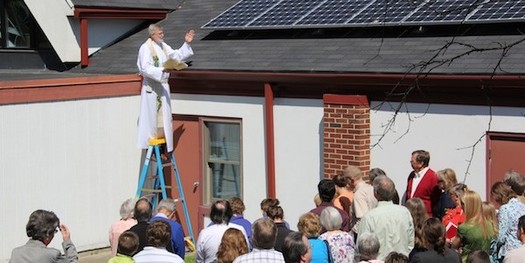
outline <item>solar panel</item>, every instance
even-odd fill
[[[243,29],[317,27],[330,26],[347,27],[414,25],[478,23],[492,23],[525,21],[525,0],[241,0],[220,15],[214,18],[201,28],[222,29]]]
[[[525,19],[525,4],[521,1],[513,0],[515,1],[490,1],[485,3],[476,10],[468,17],[468,21],[483,21],[506,20]]]
[[[353,17],[358,14],[364,9],[368,6],[372,5],[375,0],[356,0],[352,1],[344,0],[326,0],[323,4],[319,6],[302,19],[295,24],[298,25],[333,25],[344,24]]]
[[[359,14],[349,21],[348,20],[347,24],[384,24],[399,23],[416,8],[420,5],[418,2],[408,1],[385,0],[381,1],[378,0],[371,6],[362,10]]]
[[[249,24],[249,26],[254,27],[265,27],[286,26],[290,26],[294,24],[304,16],[319,5],[320,5],[322,1],[316,0],[282,0],[271,8],[265,13]]]
[[[424,24],[431,22],[443,22],[456,23],[464,21],[469,13],[476,9],[480,4],[483,0],[442,0],[438,1],[431,1],[424,4],[418,11],[414,13],[410,16],[406,18],[404,22],[414,22]]]
[[[209,22],[202,27],[204,28],[222,28],[243,27],[259,16],[273,6],[281,0],[244,0],[237,3],[229,9],[224,12],[220,15],[216,17]]]

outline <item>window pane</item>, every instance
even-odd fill
[[[7,43],[7,47],[30,47],[30,43],[32,19],[31,15],[23,0],[8,0],[6,5],[7,17],[7,30],[8,36]]]
[[[240,123],[214,122],[208,122],[204,123],[207,128],[207,144],[207,155],[206,157],[208,166],[207,173],[209,186],[208,187],[208,196],[212,199],[227,199],[235,196],[240,197],[241,193],[241,162],[240,147],[241,143],[240,138]]]

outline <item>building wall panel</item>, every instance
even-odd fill
[[[53,210],[70,229],[72,239],[79,251],[108,246],[108,230],[112,222],[119,219],[120,204],[127,198],[134,197],[139,172],[141,151],[136,148],[136,123],[138,114],[139,96],[124,97],[7,105],[0,106],[0,198],[6,212],[3,216],[1,230],[6,235],[0,242],[0,262],[7,261],[13,248],[24,244],[27,240],[25,233],[25,226],[30,213],[37,209]],[[50,246],[61,249],[61,236],[57,235]]]

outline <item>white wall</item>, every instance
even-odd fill
[[[486,195],[486,159],[486,137],[482,138],[475,148],[470,168],[467,175],[468,162],[471,158],[473,144],[488,131],[490,116],[489,107],[479,106],[472,106],[424,104],[409,103],[396,118],[395,124],[378,145],[371,150],[371,167],[379,167],[385,170],[388,175],[394,179],[398,191],[402,194],[406,188],[406,180],[411,170],[409,162],[412,150],[423,149],[429,151],[431,155],[430,167],[436,170],[451,168],[455,170],[459,181],[466,179],[465,183],[472,189],[479,193],[483,199]],[[525,133],[525,108],[493,107],[490,131]],[[397,107],[398,103],[384,104],[377,102],[371,102],[371,143],[375,144],[385,132],[385,125],[392,119],[393,113],[392,109]],[[408,134],[404,134],[408,129]]]
[[[31,212],[37,209],[52,210],[70,228],[72,239],[79,251],[109,246],[107,234],[111,223],[119,219],[119,210],[121,202],[135,195],[140,165],[140,150],[136,148],[136,122],[138,114],[139,96],[58,102],[5,105],[0,106],[0,198],[4,212],[0,229],[3,237],[0,241],[0,262],[7,262],[13,248],[26,243],[25,225]],[[62,236],[57,235],[50,246],[61,249]]]
[[[285,99],[276,98],[274,104],[275,155],[276,169],[276,194],[280,201],[285,214],[285,219],[293,230],[297,230],[297,223],[300,216],[314,208],[313,198],[317,192],[317,185],[323,174],[322,160],[323,156],[323,100]]]

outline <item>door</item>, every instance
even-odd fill
[[[195,242],[198,236],[199,207],[202,202],[201,181],[202,168],[201,161],[201,143],[198,117],[188,116],[173,115],[174,141],[174,151],[186,201],[193,231]],[[177,202],[177,215],[184,229],[186,236],[189,235],[185,218],[181,202]],[[171,189],[171,196],[177,198],[179,195],[176,189]],[[171,170],[172,175],[168,178],[174,178]],[[170,182],[170,185],[175,185],[173,183]]]
[[[505,173],[509,170],[514,170],[521,173],[523,175],[525,172],[525,162],[523,162],[523,156],[525,156],[525,134],[510,133],[488,132],[488,152],[487,195],[487,200],[490,200],[490,189],[495,182],[503,181]]]

